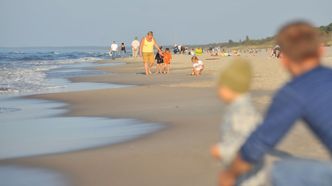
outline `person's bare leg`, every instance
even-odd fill
[[[148,65],[149,69],[148,67],[149,71],[149,74],[152,74],[151,70],[154,65],[154,62],[149,63],[149,67]]]
[[[151,68],[154,66],[150,64],[148,68],[149,70],[149,74],[151,75],[152,74],[151,69]]]
[[[164,74],[168,73],[167,72],[167,64],[164,64],[163,71]]]
[[[160,64],[159,69],[159,73],[162,74],[163,72],[163,64]]]
[[[199,73],[201,76],[204,69],[201,69],[199,72]]]
[[[161,69],[161,73],[164,74],[165,72],[165,63],[163,63]]]
[[[160,71],[160,64],[157,64],[156,67],[155,75],[156,73],[157,75]]]
[[[149,75],[149,67],[148,63],[145,62],[144,64],[145,72],[146,75]]]
[[[167,73],[171,72],[170,71],[170,64],[167,64]]]
[[[199,75],[199,71],[195,70],[195,76],[198,77]]]

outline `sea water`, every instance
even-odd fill
[[[69,186],[70,184],[70,180],[64,175],[52,170],[45,169],[39,168],[35,168],[19,166],[9,165],[5,165],[7,166],[0,166],[0,184],[4,186]]]
[[[4,95],[21,94],[30,94],[43,93],[66,88],[66,84],[57,82],[52,80],[57,79],[61,79],[79,75],[80,76],[97,75],[103,73],[100,71],[86,70],[86,68],[93,66],[97,60],[105,59],[109,59],[107,48],[89,48],[83,47],[85,48],[0,48],[0,94]]]
[[[68,117],[60,116],[67,110],[63,109],[67,105],[63,103],[42,100],[22,99],[10,97],[4,99],[0,99],[1,104],[5,104],[7,108],[14,108],[19,110],[8,109],[7,111],[0,113],[0,160],[48,154],[60,153],[86,149],[99,147],[133,139],[160,129],[159,124],[146,123],[131,119],[116,119],[96,117]]]
[[[93,68],[100,65],[96,61],[109,58],[107,49],[103,48],[14,48],[7,49],[0,48],[0,185],[59,185],[69,185],[68,181],[64,180],[65,175],[55,171],[31,167],[24,167],[13,165],[2,165],[1,160],[33,156],[68,152],[101,147],[134,139],[161,129],[160,124],[148,123],[126,118],[118,119],[95,117],[67,117],[61,116],[67,111],[65,103],[42,100],[22,99],[21,95],[32,95],[44,93],[62,92],[112,88],[122,88],[128,86],[102,83],[73,83],[67,78],[82,76],[92,76],[106,73]],[[113,63],[104,65],[119,65],[119,63]]]

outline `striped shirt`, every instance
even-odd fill
[[[312,70],[295,78],[288,83],[276,94],[270,107],[262,123],[251,135],[241,149],[240,153],[245,161],[251,163],[255,163],[262,159],[265,154],[278,144],[278,143],[289,131],[297,120],[302,119],[326,147],[332,153],[332,69],[320,66]]]

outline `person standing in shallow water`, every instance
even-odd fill
[[[140,45],[140,55],[141,57],[142,55],[144,64],[145,72],[146,75],[150,75],[151,73],[151,68],[154,64],[154,48],[156,48],[161,56],[162,56],[162,52],[159,46],[153,36],[153,32],[151,31],[147,33],[147,35],[143,38],[142,39]]]
[[[111,56],[113,60],[117,57],[118,46],[119,45],[115,43],[117,42],[113,41],[111,46],[110,53]]]

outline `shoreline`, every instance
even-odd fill
[[[189,76],[190,67],[189,56],[174,56],[174,63],[170,75],[153,75],[153,77],[147,77],[141,74],[143,70],[141,60],[124,59],[125,65],[109,67],[101,67],[101,69],[112,73],[91,77],[70,78],[70,81],[79,82],[90,82],[131,84],[136,86],[117,89],[108,89],[38,95],[32,98],[60,101],[68,104],[66,116],[110,117],[115,118],[132,118],[147,122],[160,123],[167,125],[166,129],[135,140],[100,148],[67,153],[9,160],[1,163],[10,164],[27,165],[54,169],[71,177],[75,185],[115,185],[199,185],[216,185],[217,181],[218,165],[209,155],[209,147],[218,141],[219,129],[219,123],[223,109],[216,96],[214,88],[214,77],[218,70],[224,66],[230,58],[220,58],[216,60],[205,60],[207,68],[202,77],[197,78]],[[271,94],[288,78],[277,63],[273,60],[258,56],[249,58],[256,59],[253,63],[255,74],[253,88],[253,100],[259,110],[263,111],[270,102]],[[323,150],[317,143],[301,126],[300,130],[291,134],[288,140],[280,145],[281,149],[323,159],[327,158]],[[308,140],[308,146],[302,148],[294,139],[299,136],[305,136]],[[308,150],[309,144],[314,146]],[[203,55],[203,59],[209,57]]]
[[[70,81],[70,78],[79,77],[79,76],[68,77],[63,77],[60,81],[71,83],[66,83],[66,88],[62,88],[58,90],[47,92],[26,93],[19,95],[4,95],[0,98],[5,106],[3,112],[8,113],[4,119],[4,121],[8,121],[11,126],[16,125],[23,122],[16,121],[24,119],[24,123],[34,130],[38,131],[38,128],[33,128],[40,123],[39,119],[44,118],[45,122],[54,122],[50,120],[58,120],[64,118],[72,118],[78,122],[82,119],[81,127],[87,127],[84,121],[89,119],[104,120],[108,120],[109,122],[108,126],[112,128],[112,125],[118,125],[119,121],[123,121],[122,125],[129,125],[127,130],[133,130],[129,135],[123,136],[118,139],[110,134],[109,138],[111,138],[107,144],[103,143],[85,147],[73,147],[66,150],[48,150],[44,151],[38,148],[33,150],[25,148],[25,152],[18,150],[21,143],[27,143],[23,141],[19,143],[8,143],[8,141],[20,141],[5,137],[1,138],[7,142],[2,144],[5,150],[0,153],[0,162],[10,161],[19,159],[61,154],[64,153],[76,152],[101,148],[134,140],[166,128],[167,127],[156,123],[145,123],[141,121],[133,119],[121,118],[116,119],[108,117],[96,117],[80,116],[73,117],[68,114],[69,110],[69,104],[63,101],[54,99],[42,99],[38,96],[46,95],[63,94],[74,92],[79,92],[99,90],[107,90],[111,89],[128,88],[132,86],[128,85],[107,83],[97,83],[80,81],[76,82]],[[90,67],[82,67],[82,69],[89,73],[84,77],[90,77],[90,71],[96,71],[97,66],[101,62],[97,61],[87,65]],[[125,63],[116,62],[112,64],[103,63],[102,67],[110,67],[118,65],[125,65]],[[5,131],[18,130],[22,130],[18,127],[17,130],[14,126],[10,128],[4,128]],[[146,129],[142,131],[136,130],[140,126],[145,126]],[[27,135],[21,136],[24,139],[29,139],[30,131]],[[33,123],[31,123],[30,118],[25,118],[28,116],[35,118]],[[7,145],[14,146],[17,150],[12,151],[12,148]],[[21,108],[15,109],[16,105],[20,105]],[[101,70],[97,70],[104,74],[108,74]],[[49,129],[55,128],[48,125]],[[15,111],[21,111],[18,115]],[[98,126],[98,120],[94,125]],[[79,70],[82,65],[79,65],[78,68]],[[29,146],[34,144],[25,144]],[[33,107],[29,107],[29,105],[33,105]],[[39,106],[42,108],[38,110]],[[43,152],[37,152],[41,150]]]

